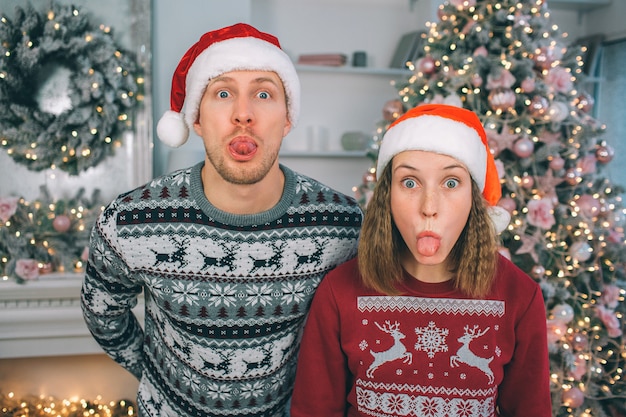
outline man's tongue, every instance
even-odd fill
[[[256,151],[257,147],[255,143],[251,141],[245,140],[235,140],[230,143],[229,147],[231,152],[233,156],[238,157],[244,159],[251,157],[254,152]]]
[[[426,236],[418,238],[417,243],[417,250],[420,255],[425,256],[432,256],[436,253],[440,246],[440,239],[436,237],[430,236]]]

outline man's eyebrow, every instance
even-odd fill
[[[271,83],[277,86],[278,86],[278,84],[275,79],[274,79],[270,77],[265,77],[261,76],[256,78],[251,81],[258,84],[261,84],[267,82]],[[225,82],[229,82],[234,80],[234,78],[230,76],[226,75],[220,75],[210,80],[210,83]]]

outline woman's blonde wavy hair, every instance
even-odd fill
[[[358,266],[363,281],[366,286],[383,294],[394,295],[398,293],[397,284],[402,281],[404,274],[400,259],[402,254],[408,250],[393,220],[391,212],[391,188],[392,174],[390,161],[386,166],[376,185],[371,199],[366,209],[358,247]],[[490,289],[495,275],[497,264],[497,235],[488,214],[487,203],[476,183],[472,179],[472,205],[466,225],[450,253],[448,258],[451,271],[454,275],[455,287],[471,297],[484,296]]]

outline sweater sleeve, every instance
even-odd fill
[[[334,295],[330,277],[335,272],[331,272],[321,283],[315,294],[304,330],[298,361],[296,377],[291,405],[291,417],[345,417],[348,391],[348,379],[347,360],[341,348],[340,333],[340,320],[337,302]]]
[[[115,217],[110,206],[99,218],[91,233],[89,256],[81,293],[81,306],[86,325],[96,341],[109,356],[139,379],[141,378],[142,370],[143,330],[131,309],[137,304],[137,297],[141,290],[141,286],[134,284],[128,279],[129,270],[115,245]]]
[[[499,388],[499,397],[498,402],[501,417],[522,417],[526,416],[547,417],[552,417],[550,389],[549,360],[547,341],[546,316],[543,298],[540,289],[537,285],[535,291],[526,310],[522,314],[515,331],[516,342],[513,358],[504,370],[505,374],[504,379]]]

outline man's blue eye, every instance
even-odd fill
[[[446,182],[446,187],[449,188],[455,188],[458,186],[459,182],[458,180],[454,179],[448,179]]]
[[[268,99],[270,97],[269,94],[270,93],[264,92],[260,92],[258,95],[259,98],[264,99]]]
[[[222,98],[227,98],[229,95],[229,93],[225,91],[219,91],[218,94],[219,97]]]
[[[407,179],[403,180],[403,183],[406,188],[415,188],[417,184],[416,183],[413,179]]]

